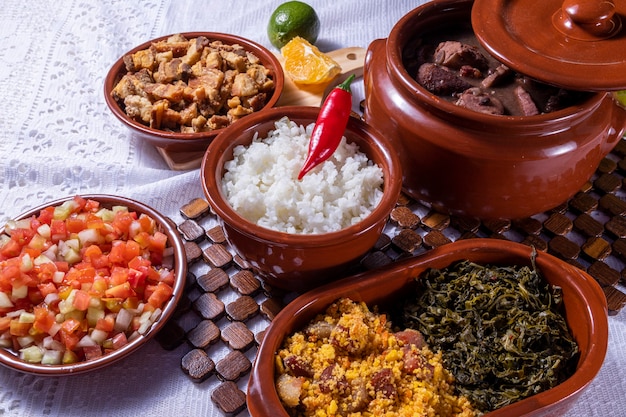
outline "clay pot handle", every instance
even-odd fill
[[[615,3],[611,0],[564,0],[562,7],[553,17],[553,22],[557,29],[566,35],[581,40],[592,40],[605,39],[614,36],[621,28],[621,21],[618,15],[615,14]]]

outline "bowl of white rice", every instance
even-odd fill
[[[351,117],[339,147],[330,158],[298,180],[298,174],[306,158],[311,131],[320,109],[316,107],[291,106],[270,109],[248,117],[219,134],[205,152],[201,168],[202,184],[208,201],[223,227],[227,238],[233,249],[251,265],[269,285],[287,290],[304,291],[343,276],[376,243],[400,194],[402,176],[397,154],[381,134],[359,119]]]

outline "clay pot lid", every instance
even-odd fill
[[[626,60],[623,53],[626,48],[626,21],[626,2],[611,0],[476,0],[472,8],[472,26],[479,41],[494,57],[514,70],[546,83],[572,90],[593,91],[626,90]]]

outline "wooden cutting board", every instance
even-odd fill
[[[362,77],[366,50],[360,47],[348,47],[326,53],[332,58],[341,66],[342,72],[329,83],[325,85],[309,86],[299,86],[293,83],[289,77],[285,74],[284,88],[280,98],[275,106],[303,105],[308,106],[320,106],[323,100],[330,91],[338,84],[347,78],[349,75],[354,74],[358,78]],[[200,167],[204,152],[175,152],[167,151],[161,148],[157,148],[157,150],[163,158],[171,170],[192,170]],[[276,54],[281,62],[282,65],[282,58],[280,54]]]

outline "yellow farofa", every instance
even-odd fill
[[[276,356],[277,379],[291,370],[285,364],[285,358],[296,356],[310,370],[310,376],[292,376],[299,389],[299,398],[284,396],[279,392],[286,409],[292,416],[312,416],[319,417],[342,416],[357,417],[380,416],[452,416],[467,417],[481,415],[472,408],[466,397],[454,395],[454,377],[442,367],[441,353],[433,353],[426,345],[419,349],[413,344],[409,349],[418,349],[421,356],[429,365],[409,373],[405,371],[404,364],[406,347],[394,334],[385,316],[370,311],[365,303],[360,303],[344,298],[331,305],[323,315],[319,315],[308,327],[321,325],[333,331],[328,335],[320,336],[305,329],[288,337]],[[372,384],[374,375],[383,369],[388,373],[394,394],[390,396],[385,395]],[[334,378],[340,380],[353,389],[341,390],[336,384],[321,390],[322,373],[330,367]],[[360,406],[355,410],[355,386],[366,387],[366,405],[361,396]]]

